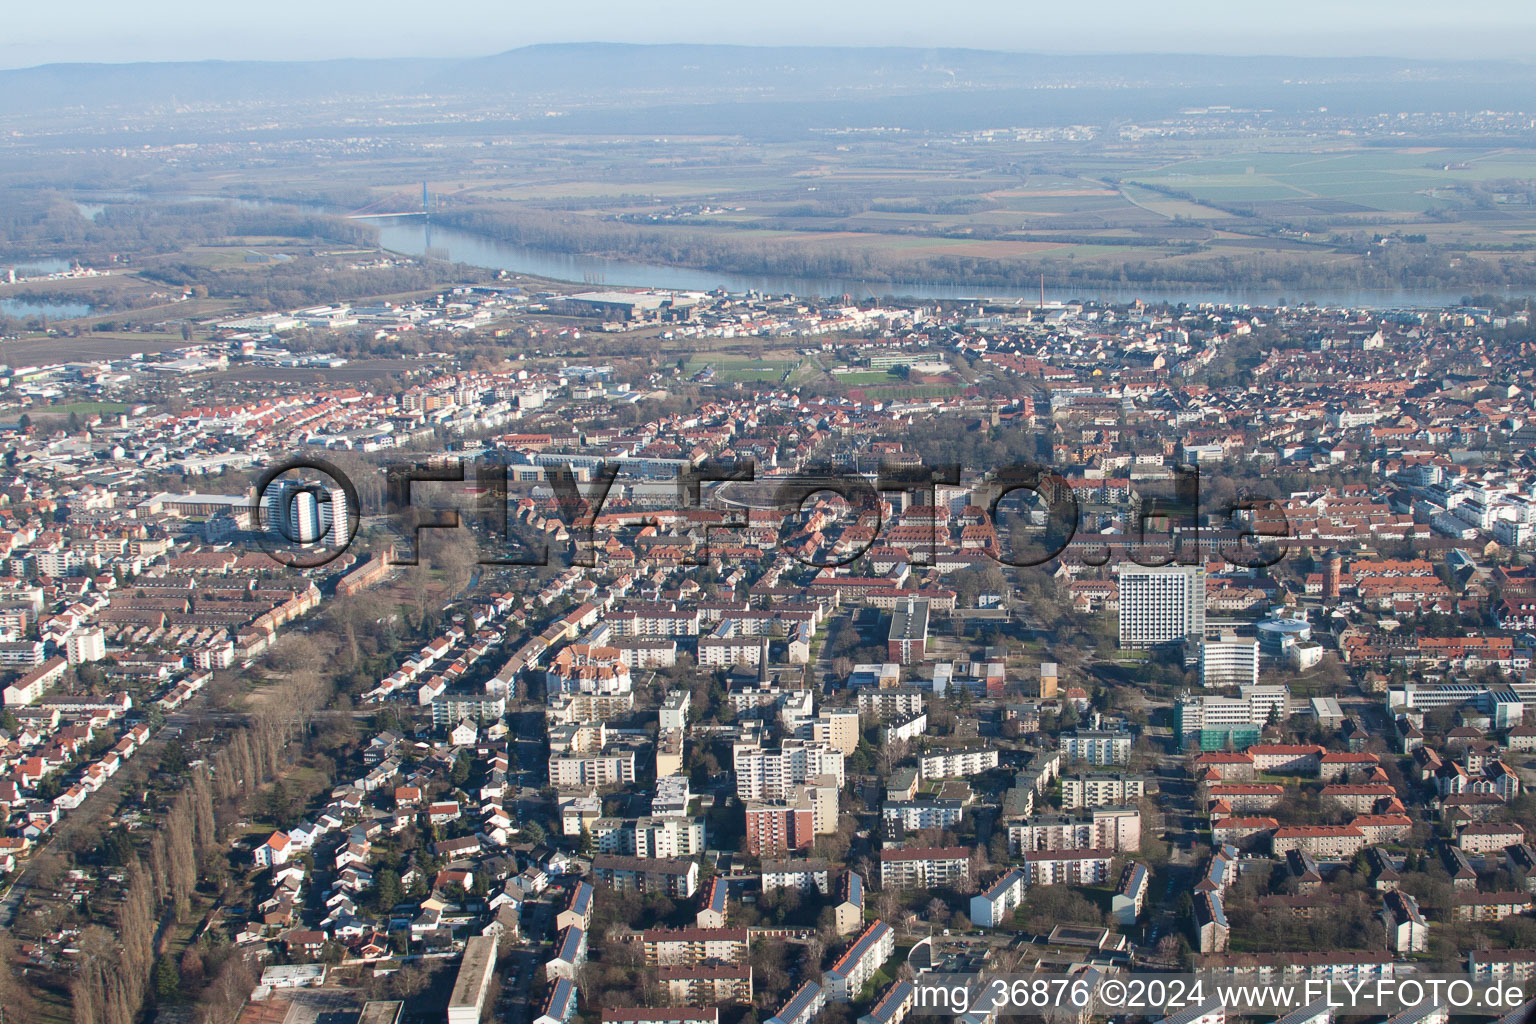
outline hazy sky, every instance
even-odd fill
[[[1030,51],[1526,57],[1536,51],[1536,1],[1482,0],[1460,4],[1438,0],[1295,0],[1254,3],[1207,0],[1108,0],[1087,4],[960,0],[777,0],[772,3],[711,0],[584,0],[516,2],[505,0],[268,0],[257,5],[203,0],[75,0],[64,4],[12,3],[0,24],[0,67],[84,60],[300,59],[378,56],[480,56],[532,43],[584,41],[948,45]]]

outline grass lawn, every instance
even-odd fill
[[[115,413],[125,411],[133,407],[126,403],[81,401],[47,406],[30,410],[32,415],[52,415],[67,416],[71,413],[82,415]]]
[[[845,373],[834,373],[832,377],[839,382],[850,385],[887,384],[899,379],[895,375],[883,370],[871,370],[869,371],[856,371]]]

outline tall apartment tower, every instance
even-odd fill
[[[1119,644],[1124,649],[1140,649],[1182,642],[1188,639],[1202,640],[1204,635],[1206,598],[1204,569],[1200,566],[1170,565],[1150,568],[1127,562],[1118,565],[1119,591]]]
[[[266,526],[292,543],[307,544],[322,542],[328,546],[345,546],[350,540],[351,523],[345,490],[338,488],[326,488],[290,480],[273,481],[262,495]]]

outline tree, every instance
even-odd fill
[[[397,872],[389,868],[381,868],[375,879],[375,900],[379,911],[386,911],[398,904],[402,898],[402,888],[400,876]]]
[[[454,786],[461,787],[468,781],[470,774],[470,759],[467,752],[461,750],[456,757],[452,771],[451,778]]]
[[[175,998],[180,988],[181,980],[180,972],[175,962],[169,955],[158,957],[155,964],[153,978],[154,991],[158,1002],[167,1002]]]
[[[35,1024],[39,1019],[37,1006],[31,987],[20,980],[14,972],[12,965],[16,963],[16,940],[9,934],[0,935],[0,1006],[4,1011],[4,1019],[9,1024]]]

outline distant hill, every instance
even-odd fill
[[[591,44],[536,45],[474,59],[369,59],[298,62],[203,62],[122,64],[57,64],[0,73],[0,117],[66,112],[76,117],[140,112],[170,114],[188,106],[237,105],[254,111],[263,106],[413,97],[447,103],[493,104],[502,109],[557,109],[564,114],[648,110],[633,126],[646,131],[694,121],[739,123],[745,109],[719,110],[722,104],[756,104],[768,126],[787,120],[785,104],[797,105],[791,122],[842,125],[854,121],[911,127],[958,126],[956,120],[994,125],[1087,116],[1147,117],[1176,112],[1178,105],[1220,103],[1294,109],[1310,104],[1427,110],[1536,107],[1536,76],[1529,65],[1515,62],[1440,62],[1377,58],[1356,59],[1142,55],[1078,56],[960,49]],[[611,128],[612,118],[598,113],[585,120],[594,130]]]
[[[1357,60],[1159,55],[1101,55],[1077,56],[951,48],[874,47],[755,47],[734,45],[590,43],[531,46],[457,64],[436,76],[430,84],[448,90],[513,89],[523,91],[669,88],[723,91],[758,89],[823,95],[836,91],[910,92],[957,88],[996,89],[1071,84],[1113,84],[1125,86],[1166,86],[1297,81],[1384,79],[1405,76],[1459,77],[1487,67],[1470,63],[1436,63],[1375,58]]]
[[[30,113],[86,107],[117,110],[160,107],[180,103],[288,102],[335,96],[377,95],[419,90],[427,79],[456,62],[420,59],[367,59],[295,62],[221,61],[110,64],[81,63],[51,64],[27,69],[0,71],[0,113]]]

